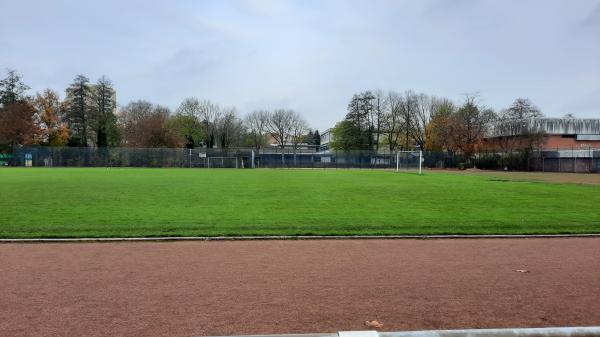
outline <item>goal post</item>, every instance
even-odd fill
[[[240,167],[239,158],[237,157],[207,157],[206,160],[206,167],[209,168],[238,168]]]
[[[417,151],[396,151],[396,172],[413,170],[418,172],[419,176],[422,174],[423,160],[424,162],[423,151],[421,150]]]

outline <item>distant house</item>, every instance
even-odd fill
[[[281,149],[281,145],[271,134],[267,133],[266,136],[266,140],[268,145],[267,150],[268,148],[275,149]],[[301,141],[300,143],[295,144],[295,150],[304,152],[309,151],[314,151],[314,145],[310,145]],[[287,137],[284,143],[284,150],[294,150],[294,144],[292,141],[291,137]],[[267,149],[262,149],[265,150]]]
[[[331,128],[327,129],[321,133],[321,141],[319,150],[322,151],[327,151],[331,149],[331,144],[333,140],[333,130],[334,129]]]

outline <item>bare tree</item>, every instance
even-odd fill
[[[204,133],[206,138],[205,143],[208,148],[212,148],[216,145],[217,131],[217,123],[222,114],[222,112],[219,106],[207,100],[199,102],[199,117],[201,121],[205,127]]]
[[[305,133],[308,132],[309,128],[308,124],[297,112],[292,112],[291,117],[292,121],[291,122],[291,127],[290,140],[292,144],[294,150],[296,150],[299,144],[303,141]]]
[[[412,120],[410,132],[415,143],[420,149],[424,149],[427,141],[427,127],[431,120],[431,118],[440,103],[440,100],[433,96],[429,96],[423,93],[415,96],[415,108]]]
[[[509,118],[514,120],[519,119],[535,118],[544,116],[540,109],[536,106],[527,98],[517,98],[512,104],[509,108],[507,108],[504,112]]]
[[[382,130],[385,135],[385,139],[388,145],[390,151],[394,151],[398,145],[398,140],[400,133],[402,124],[401,119],[401,113],[402,97],[397,93],[392,91],[387,94],[386,101],[387,101],[386,105],[387,109],[386,109],[383,117]]]
[[[413,125],[415,117],[414,117],[417,112],[417,95],[413,92],[409,90],[405,92],[401,100],[400,109],[400,114],[402,118],[402,126],[404,133],[404,144],[401,146],[406,149],[412,149],[411,143],[414,125]]]
[[[242,121],[238,118],[236,110],[233,107],[228,109],[222,109],[218,118],[216,125],[216,133],[218,137],[219,146],[222,148],[228,148],[240,144],[244,128]]]
[[[277,143],[280,148],[284,149],[286,144],[289,140],[293,128],[294,118],[294,113],[292,110],[278,109],[270,113],[269,119],[267,125],[267,129],[269,133]]]
[[[189,116],[199,117],[201,109],[200,105],[200,101],[196,98],[194,97],[190,97],[184,99],[177,109],[176,112],[178,114]]]
[[[168,108],[153,104],[146,101],[137,101],[130,103],[121,109],[119,116],[119,123],[121,127],[123,136],[122,140],[124,146],[131,147],[181,147],[184,140],[180,140],[171,128],[167,127],[167,123],[170,113]]]
[[[534,123],[531,123],[531,119],[544,116],[541,110],[528,99],[524,98],[517,98],[510,107],[501,111],[493,124],[493,128],[492,132],[498,145],[502,151],[511,155],[514,150],[531,150],[541,145],[545,137],[544,132],[536,127]]]
[[[259,110],[249,113],[245,118],[245,123],[250,134],[254,148],[258,151],[266,142],[265,138],[265,134],[267,130],[267,125],[269,121],[269,112],[264,110]]]
[[[371,114],[371,123],[374,134],[375,151],[377,153],[379,149],[380,137],[384,120],[384,117],[388,102],[383,91],[380,89],[376,89],[373,95],[373,108]]]

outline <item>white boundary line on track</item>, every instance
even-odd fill
[[[263,240],[325,240],[378,239],[382,240],[389,239],[508,239],[521,238],[525,239],[530,238],[571,238],[594,237],[600,237],[600,234],[542,234],[538,235],[534,234],[529,235],[523,234],[514,235],[506,234],[491,234],[489,235],[375,235],[371,236],[365,235],[347,236],[339,235],[325,236],[327,235],[304,236],[226,236],[204,237],[141,237],[87,238],[11,238],[0,239],[0,243],[50,243],[73,242],[130,242],[173,241],[240,241]]]
[[[587,327],[559,327],[537,328],[515,328],[493,329],[473,329],[451,330],[435,330],[413,331],[378,332],[373,330],[359,331],[341,331],[337,333],[320,333],[298,334],[249,335],[228,336],[231,337],[344,337],[348,336],[381,337],[463,337],[467,336],[474,337],[593,337],[600,336],[600,326],[589,326]]]

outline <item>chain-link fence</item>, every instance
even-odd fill
[[[341,151],[321,152],[306,150],[283,149],[271,148],[258,150],[245,148],[225,149],[208,149],[204,148],[192,149],[152,148],[97,148],[51,147],[36,146],[17,148],[7,161],[7,165],[14,166],[54,167],[169,167],[192,168],[349,168],[382,169],[409,169],[418,168],[418,152],[386,153],[375,153],[371,151]]]
[[[268,148],[259,150],[246,148],[214,149],[199,148],[195,149],[149,148],[89,148],[28,146],[14,149],[11,153],[4,153],[0,159],[1,165],[18,166],[51,167],[169,167],[194,168],[341,168],[418,170],[419,164],[419,152],[398,152],[352,151],[333,151],[321,152],[310,149],[292,149]],[[423,168],[432,168],[445,169],[474,167],[493,170],[600,173],[600,149],[586,148],[584,149],[566,149],[526,151],[516,151],[508,153],[496,152],[478,152],[468,159],[463,155],[450,152],[441,152],[423,151]]]
[[[600,149],[588,148],[573,148],[569,149],[550,149],[530,151],[516,151],[507,153],[491,152],[482,152],[477,154],[474,160],[475,165],[479,168],[497,170],[524,171],[558,172],[579,173],[600,173]]]

